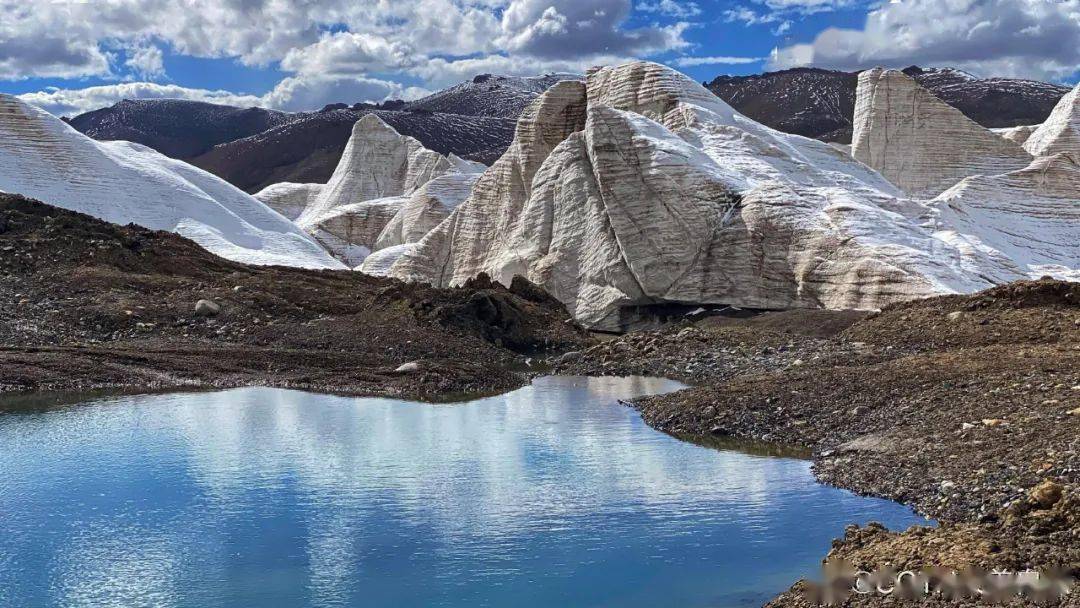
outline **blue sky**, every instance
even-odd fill
[[[327,103],[414,98],[485,72],[520,75],[582,70],[591,65],[645,58],[667,63],[702,81],[720,74],[746,74],[803,65],[850,69],[880,66],[955,66],[982,76],[998,75],[1075,83],[1080,62],[1080,0],[281,0],[0,0],[0,92],[16,94],[57,114],[71,115],[128,98],[176,97],[297,110],[315,109]]]

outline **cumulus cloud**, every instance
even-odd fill
[[[301,111],[315,109],[334,102],[380,102],[388,99],[413,98],[424,95],[427,90],[416,88],[407,88],[396,82],[364,77],[347,77],[311,75],[285,78],[269,93],[263,97],[261,105],[288,111]]]
[[[168,90],[180,97],[221,99],[218,91],[166,86],[152,88],[144,81],[165,80],[165,49],[177,55],[234,60],[244,65],[281,69],[284,78],[269,92],[258,97],[261,104],[290,110],[311,109],[336,101],[348,102],[414,96],[430,88],[461,81],[481,71],[529,75],[544,71],[576,71],[614,59],[648,56],[689,46],[682,36],[689,24],[685,20],[702,12],[695,2],[680,0],[643,0],[645,8],[666,23],[628,26],[633,0],[324,0],[92,0],[0,0],[0,80],[96,77],[127,82],[122,86],[41,92],[40,103],[69,112],[109,99],[114,94],[157,96]]]
[[[931,66],[956,66],[978,74],[1049,79],[1064,79],[1075,73],[1080,65],[1080,0],[904,0],[883,5],[870,12],[862,29],[826,28],[811,42],[776,49],[768,65],[775,69],[807,65],[853,70],[875,65],[899,67],[915,64]]]
[[[430,87],[439,88],[459,83],[478,74],[489,73],[512,76],[532,76],[547,73],[583,74],[587,69],[596,65],[607,65],[623,63],[632,59],[624,56],[596,56],[580,59],[538,61],[533,58],[502,55],[487,55],[482,57],[458,60],[434,59],[410,71],[427,82]]]
[[[683,33],[688,26],[685,22],[664,26],[652,26],[628,29],[623,27],[632,7],[629,0],[512,0],[503,13],[502,23],[503,35],[498,41],[505,50],[535,57],[553,59],[601,55],[647,55],[661,51],[684,48],[689,45],[683,39]]]
[[[403,41],[391,41],[379,36],[346,32],[339,32],[325,36],[316,43],[305,47],[289,51],[281,62],[282,69],[292,72],[314,74],[355,74],[360,72],[397,70],[411,67],[423,61],[423,57],[416,53],[408,43]]]
[[[164,55],[159,47],[152,45],[136,46],[130,49],[125,64],[136,76],[147,79],[153,79],[165,76],[164,61]]]

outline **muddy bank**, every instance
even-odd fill
[[[180,236],[131,226],[121,227],[20,197],[0,194],[0,331],[0,392],[89,390],[107,388],[146,389],[263,385],[354,394],[430,399],[509,390],[528,381],[531,361],[548,353],[580,348],[592,341],[558,302],[522,280],[508,289],[480,279],[460,289],[435,289],[344,271],[310,271],[290,268],[249,266],[220,259]]]
[[[892,307],[873,315],[813,311],[777,313],[746,320],[711,319],[683,327],[626,336],[559,359],[558,372],[669,375],[696,386],[683,392],[638,400],[635,404],[650,425],[672,434],[755,439],[802,446],[814,451],[814,471],[821,481],[860,493],[898,500],[943,523],[940,528],[893,533],[875,527],[851,528],[830,554],[871,569],[889,564],[907,569],[974,566],[1019,570],[1062,568],[1080,575],[1080,285],[1046,280],[1017,283],[970,296],[950,296]],[[800,585],[776,600],[775,605],[806,605]],[[855,603],[885,603],[878,596]]]

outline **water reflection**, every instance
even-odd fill
[[[760,602],[812,568],[845,523],[875,519],[900,527],[916,520],[895,504],[861,498],[814,483],[806,461],[718,451],[676,440],[647,428],[636,414],[615,400],[678,389],[678,383],[655,379],[546,378],[523,390],[466,404],[428,405],[381,399],[354,399],[269,389],[114,398],[79,407],[0,415],[0,524],[0,605],[102,606],[372,606],[729,605]]]

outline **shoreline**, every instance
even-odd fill
[[[928,567],[1024,570],[1029,568],[1080,573],[1080,441],[1080,335],[1080,285],[1051,281],[1019,282],[968,296],[947,296],[889,307],[877,314],[845,314],[826,311],[790,311],[741,320],[715,318],[664,330],[628,335],[561,359],[555,369],[562,373],[667,375],[695,386],[677,393],[636,399],[631,403],[650,426],[677,437],[694,435],[718,440],[751,440],[801,446],[812,451],[814,478],[824,484],[904,504],[940,525],[888,532],[879,526],[850,526],[825,557],[844,559],[870,571],[890,564],[900,570]],[[808,606],[805,581],[800,581],[769,606]],[[852,597],[850,605],[879,606],[892,601],[880,596]]]

